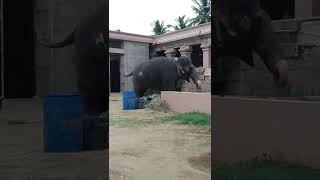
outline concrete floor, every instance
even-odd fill
[[[0,179],[22,179],[30,177],[43,178],[47,177],[66,178],[64,179],[80,177],[92,180],[97,179],[103,179],[106,175],[108,169],[107,166],[107,151],[96,151],[76,153],[43,153],[43,132],[42,103],[41,99],[36,98],[34,99],[8,99],[3,102],[3,106],[0,112]]]

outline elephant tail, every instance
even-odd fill
[[[73,43],[74,42],[74,38],[75,30],[77,29],[74,29],[65,39],[59,42],[53,43],[43,42],[45,41],[40,40],[40,44],[46,47],[51,48],[59,48],[64,47]]]
[[[129,72],[131,73],[125,75],[125,77],[128,77],[133,75],[133,72]]]

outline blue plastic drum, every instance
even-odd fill
[[[81,119],[82,111],[82,101],[80,95],[76,94],[71,94],[67,95],[54,95],[48,96],[44,98],[44,152],[78,152],[82,150],[83,144],[83,120]]]
[[[123,110],[133,110],[137,109],[138,104],[139,100],[136,96],[134,92],[135,91],[124,91],[123,94]]]

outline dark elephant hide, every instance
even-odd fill
[[[108,10],[106,4],[102,4],[91,16],[84,17],[72,32],[63,40],[59,42],[53,43],[42,42],[40,43],[50,48],[59,48],[74,44],[74,60],[76,68],[78,89],[83,99],[84,105],[84,113],[92,115],[97,115],[108,110],[108,103],[107,98],[109,93],[108,82],[108,61],[107,48],[106,44],[108,35],[107,22],[108,22],[107,15]]]
[[[191,59],[186,57],[182,57],[175,59],[164,57],[156,57],[142,63],[135,68],[134,71],[125,76],[133,76],[133,82],[134,90],[137,96],[140,97],[144,96],[145,91],[149,89],[164,91],[180,91],[181,87],[180,88],[179,83],[183,80],[190,81],[189,78],[198,86],[200,86],[200,79],[194,67],[191,62]],[[177,68],[177,63],[179,65]]]
[[[265,11],[260,8],[259,0],[246,0],[242,1],[232,0],[217,0],[217,4],[215,17],[214,27],[216,31],[218,31],[214,40],[216,47],[214,55],[213,68],[213,85],[212,90],[214,94],[223,93],[223,89],[225,78],[224,61],[227,60],[238,58],[245,62],[250,66],[254,66],[253,55],[254,50],[261,58],[269,71],[273,74],[275,81],[279,78],[279,75],[277,67],[277,63],[282,60],[281,57],[283,56],[279,41],[276,36],[273,30],[270,17]],[[234,58],[224,58],[226,57],[236,57]]]

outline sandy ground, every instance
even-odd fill
[[[209,132],[190,126],[178,124],[171,122],[162,122],[156,118],[168,115],[169,114],[147,110],[123,111],[122,108],[121,98],[119,94],[112,94],[110,101],[110,119],[117,119],[130,118],[122,120],[122,123],[111,123],[109,136],[110,140],[109,161],[110,167],[109,171],[111,180],[210,180],[210,159],[211,155],[210,142],[211,137]],[[85,178],[92,180],[99,180],[106,176],[107,165],[108,159],[106,151],[96,151],[76,153],[43,153],[42,132],[43,123],[42,112],[42,101],[39,99],[11,99],[4,102],[0,115],[0,179],[9,180],[22,180],[31,177],[35,177],[35,179],[47,179],[44,177],[71,177],[76,179]]]
[[[38,178],[53,177],[61,178],[62,177],[72,178],[79,177],[95,180],[96,179],[103,179],[103,176],[106,176],[107,155],[106,151],[96,151],[76,153],[43,153],[43,144],[42,129],[43,125],[42,120],[42,103],[40,99],[9,99],[4,102],[3,108],[0,112],[0,180],[21,180],[25,178],[32,177]]]
[[[178,124],[171,122],[163,122],[156,118],[168,115],[167,113],[162,113],[144,109],[143,110],[125,111],[122,110],[122,100],[119,94],[112,94],[110,101],[110,121],[113,122],[113,119],[121,119],[131,118],[128,124],[123,123],[119,124],[111,122],[109,135],[110,139],[109,160],[109,171],[111,180],[207,180],[211,179],[211,149],[210,147],[211,137],[209,132],[192,126]],[[131,122],[136,120],[136,124]]]

